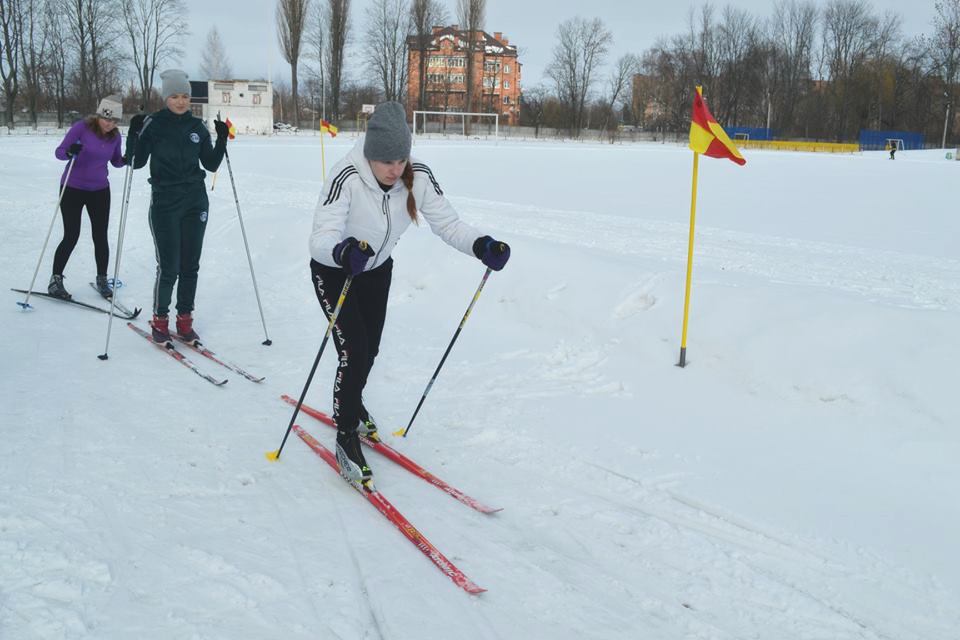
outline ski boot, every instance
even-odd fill
[[[364,437],[373,442],[378,443],[382,442],[378,432],[377,424],[374,419],[365,408],[361,404],[359,423],[357,429],[359,435]]]
[[[336,444],[336,456],[341,476],[349,482],[356,484],[361,484],[369,487],[372,480],[372,471],[366,462],[361,449],[361,445],[356,430],[346,431],[338,430]]]
[[[173,348],[172,339],[169,330],[169,319],[167,315],[160,316],[155,314],[149,324],[152,329],[152,340],[156,343],[164,346],[168,348]]]
[[[97,275],[95,285],[95,287],[102,297],[108,300],[112,299],[113,290],[109,284],[106,275]]]
[[[185,342],[196,346],[200,346],[200,338],[193,328],[192,321],[192,314],[190,312],[183,314],[178,314],[176,318],[176,331],[179,338]]]
[[[71,300],[72,296],[66,290],[63,284],[64,276],[62,275],[53,274],[48,285],[48,295],[65,300]]]

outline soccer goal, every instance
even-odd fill
[[[437,133],[444,135],[483,135],[492,136],[495,141],[498,137],[499,127],[499,113],[489,113],[438,111],[413,111],[413,136]]]
[[[904,143],[903,139],[891,139],[887,138],[885,148],[887,150],[894,148],[899,151],[904,150]]]
[[[749,141],[750,137],[749,133],[743,132],[739,132],[734,134],[734,139],[737,140],[744,140]]]

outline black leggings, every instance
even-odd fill
[[[109,249],[107,237],[110,207],[110,187],[96,191],[86,191],[66,186],[60,206],[64,230],[64,236],[55,253],[53,267],[53,274],[62,275],[72,252],[78,242],[81,226],[82,208],[86,207],[91,223],[92,236],[94,244],[97,275],[106,275],[109,261]]]
[[[387,302],[392,276],[392,257],[388,259],[384,264],[372,270],[357,275],[353,280],[332,332],[339,358],[339,364],[334,385],[333,404],[333,416],[338,428],[348,431],[356,430],[360,417],[361,397],[370,371],[378,352],[385,320]],[[312,260],[311,267],[316,294],[328,320],[335,308],[347,275],[342,269],[329,267]]]

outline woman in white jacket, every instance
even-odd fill
[[[367,482],[373,475],[362,454],[358,434],[378,440],[376,425],[362,402],[362,393],[379,348],[384,323],[393,263],[390,254],[404,231],[417,220],[418,211],[436,234],[451,246],[482,261],[489,268],[500,271],[510,258],[510,246],[485,235],[459,218],[427,166],[410,157],[411,135],[403,106],[397,102],[380,103],[368,123],[366,136],[332,169],[321,193],[310,238],[311,268],[316,294],[329,320],[347,276],[353,276],[351,287],[338,317],[333,334],[340,362],[334,386],[333,411],[338,430],[336,452],[342,475],[349,480]]]

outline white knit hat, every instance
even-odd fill
[[[122,118],[122,98],[117,95],[112,95],[106,97],[101,100],[97,108],[96,115],[99,117],[119,122]]]

